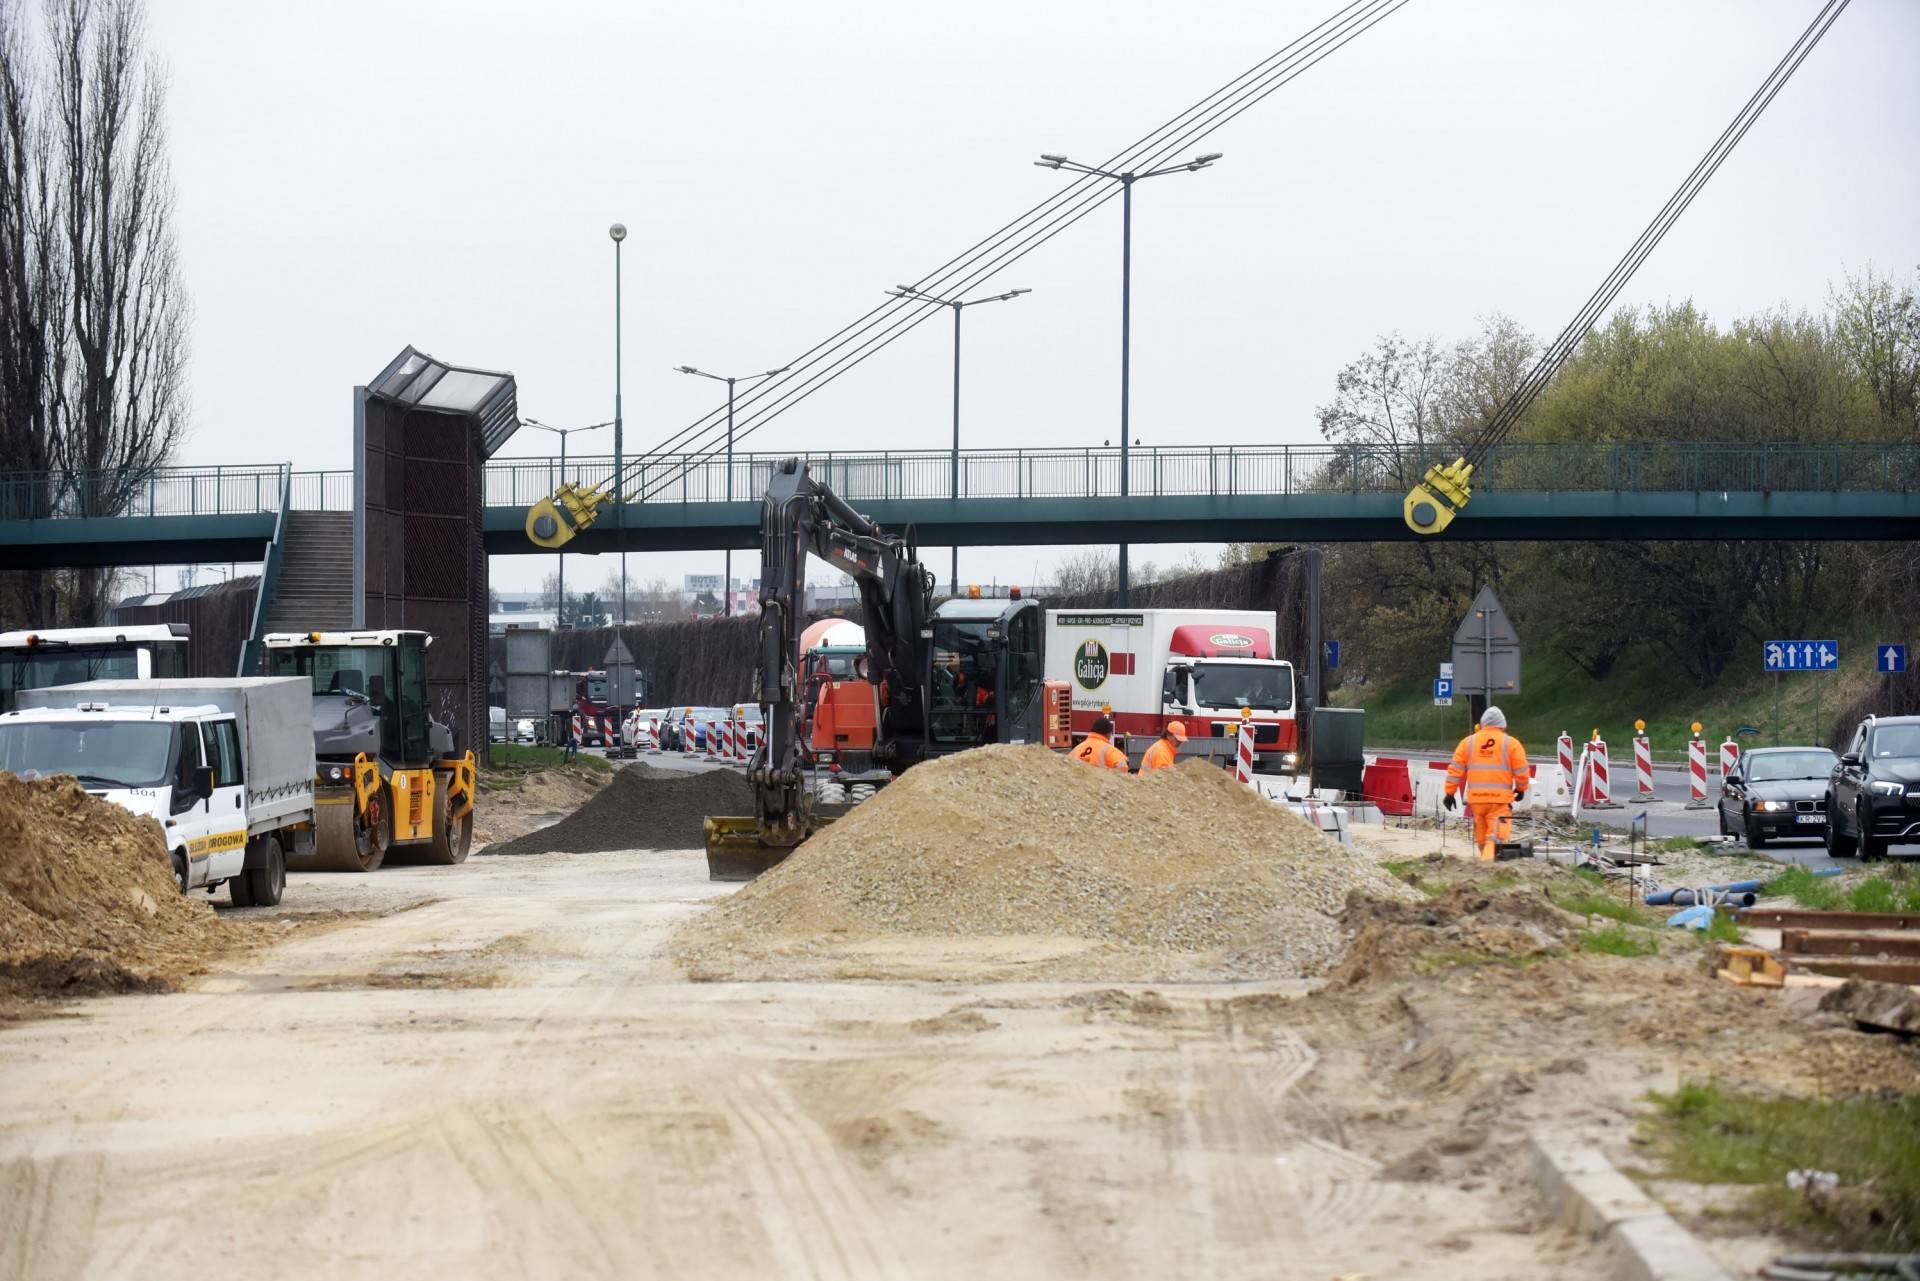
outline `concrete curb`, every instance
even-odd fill
[[[1551,1132],[1534,1132],[1529,1140],[1532,1171],[1556,1221],[1588,1233],[1615,1255],[1614,1274],[1624,1281],[1731,1281],[1731,1277],[1692,1236],[1609,1162],[1597,1148]]]

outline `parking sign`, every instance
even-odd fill
[[[1434,705],[1439,706],[1452,706],[1454,683],[1450,678],[1441,678],[1434,681]]]

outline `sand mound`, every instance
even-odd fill
[[[696,977],[1082,977],[1126,979],[1285,977],[1319,974],[1339,957],[1344,939],[1336,915],[1356,887],[1390,900],[1412,891],[1216,768],[1195,764],[1142,778],[1094,770],[1039,747],[993,746],[918,766],[676,935],[676,954]]]
[[[704,819],[710,815],[752,814],[752,791],[742,774],[730,769],[691,771],[658,769],[637,762],[616,770],[610,782],[566,817],[546,827],[484,849],[487,855],[522,855],[555,852],[592,852],[641,849],[659,850],[704,848]]]
[[[201,965],[223,928],[208,905],[178,893],[158,824],[87,794],[70,776],[24,781],[0,771],[0,997],[161,988]]]
[[[1515,960],[1544,955],[1565,948],[1570,935],[1581,927],[1582,919],[1558,908],[1537,888],[1483,890],[1469,884],[1456,886],[1440,896],[1417,902],[1382,898],[1357,890],[1349,901],[1342,920],[1356,934],[1347,955],[1330,978],[1343,987],[1455,964],[1492,960]]]

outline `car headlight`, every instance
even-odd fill
[[[1869,790],[1874,793],[1894,797],[1904,796],[1906,789],[1903,783],[1892,781],[1874,781],[1869,784]]]
[[[345,779],[345,772],[342,767],[336,765],[329,768],[327,774],[328,781],[339,782]]]
[[[1787,810],[1791,807],[1788,802],[1773,800],[1764,800],[1757,803],[1755,809],[1762,811],[1770,812]]]
[[[1290,767],[1297,764],[1298,758],[1296,753],[1286,753],[1282,758],[1284,764]]]

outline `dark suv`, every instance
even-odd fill
[[[1831,773],[1826,794],[1827,848],[1832,857],[1846,857],[1857,853],[1864,861],[1885,857],[1889,844],[1920,842],[1920,716],[1868,717],[1860,725]]]

